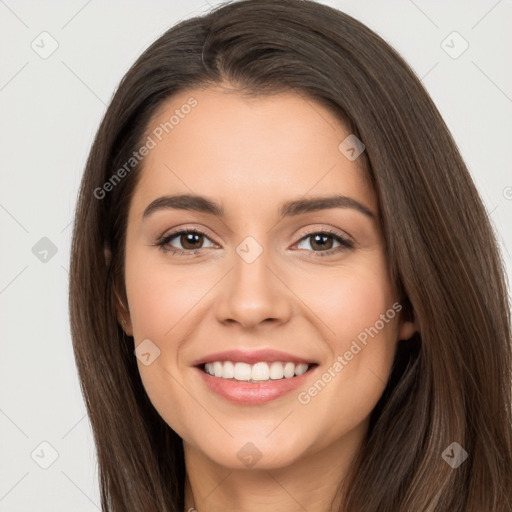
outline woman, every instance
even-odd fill
[[[103,511],[287,511],[400,512],[509,511],[512,498],[511,350],[509,306],[502,264],[488,216],[450,133],[422,85],[403,59],[372,31],[349,16],[322,4],[297,0],[247,0],[225,5],[171,28],[145,51],[124,77],[99,128],[84,173],[76,212],[71,259],[70,304],[72,334],[79,374],[97,445]]]

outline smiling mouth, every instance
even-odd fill
[[[280,361],[267,362],[263,361],[252,364],[242,362],[224,361],[215,361],[197,365],[202,371],[214,377],[225,380],[253,383],[258,383],[283,380],[301,376],[318,365],[314,363],[309,364],[305,363],[296,364],[292,362]]]

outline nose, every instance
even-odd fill
[[[272,264],[268,251],[264,250],[262,254],[252,262],[246,261],[235,252],[233,260],[233,266],[219,285],[218,295],[215,302],[215,312],[217,320],[224,324],[236,323],[245,328],[252,328],[262,323],[283,324],[289,320],[293,309],[293,293],[286,284],[286,275]]]

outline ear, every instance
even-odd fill
[[[117,297],[116,299],[115,307],[117,315],[117,321],[124,331],[128,336],[133,336],[133,329],[131,321],[130,313],[120,301]]]
[[[398,338],[400,340],[406,340],[412,337],[415,332],[419,332],[419,326],[416,317],[412,312],[413,320],[401,320]]]
[[[106,266],[109,267],[111,262],[112,256],[111,250],[107,247],[104,247],[104,255]]]
[[[117,320],[119,324],[128,336],[133,336],[133,329],[129,312],[128,308],[124,304],[119,297],[114,286],[115,304],[116,314]],[[104,247],[104,252],[105,262],[107,267],[111,264],[112,254],[108,247]]]

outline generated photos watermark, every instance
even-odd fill
[[[297,397],[299,402],[304,405],[309,404],[313,398],[327,386],[349,363],[355,356],[361,352],[363,348],[367,346],[369,337],[373,339],[385,326],[391,320],[401,311],[402,307],[397,301],[386,312],[381,314],[378,320],[371,326],[366,328],[357,335],[356,339],[352,341],[349,349],[337,357],[335,361],[321,376],[317,381],[305,391],[300,392]]]
[[[131,157],[100,187],[95,188],[93,193],[96,199],[100,200],[104,198],[108,192],[110,192],[141,162],[144,157],[162,141],[164,137],[172,131],[198,104],[197,100],[191,96],[178,110],[177,108],[167,121],[161,123],[153,130],[144,143],[138,150],[133,152]]]

